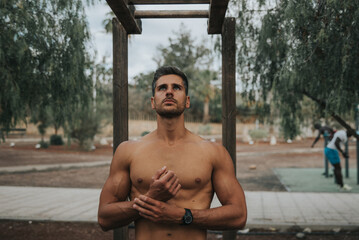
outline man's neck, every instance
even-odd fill
[[[183,114],[178,117],[174,118],[164,118],[158,115],[157,118],[157,136],[162,140],[171,145],[175,143],[179,140],[184,138],[187,132],[187,129],[185,128],[184,121],[184,116]]]

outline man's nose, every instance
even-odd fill
[[[166,93],[166,97],[173,97],[173,92],[171,92],[167,91]]]
[[[173,89],[171,88],[167,88],[166,95],[166,96],[169,95],[173,95]]]

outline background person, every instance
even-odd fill
[[[318,123],[317,122],[314,126],[314,128],[318,130],[318,134],[311,146],[313,148],[316,143],[317,143],[320,138],[321,135],[325,136],[325,133],[327,133],[328,139],[329,141],[332,140],[333,137],[335,132],[333,129],[328,126],[322,126]]]
[[[333,138],[328,144],[325,148],[324,151],[325,155],[334,168],[334,174],[336,181],[342,191],[343,190],[350,191],[352,188],[346,184],[343,183],[343,177],[341,172],[341,168],[340,159],[338,151],[340,151],[345,158],[349,158],[349,156],[342,149],[340,145],[346,143],[351,135],[350,133],[343,130],[339,130],[334,134]]]

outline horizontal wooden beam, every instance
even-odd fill
[[[222,27],[224,20],[224,19],[228,5],[229,0],[211,0],[209,13],[208,28],[208,34],[221,34],[222,32]]]
[[[137,19],[137,21],[134,16],[135,7],[132,5],[128,6],[127,4],[127,0],[106,0],[108,4],[120,22],[127,32],[129,34],[141,34],[142,30],[141,25],[141,21]]]
[[[148,5],[165,4],[210,4],[210,0],[129,0],[129,4],[140,5]]]
[[[136,10],[134,14],[136,19],[139,18],[208,18],[209,14],[208,11],[204,10],[166,10],[146,11],[138,11]]]

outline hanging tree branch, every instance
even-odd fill
[[[340,124],[345,128],[346,128],[348,132],[349,132],[358,140],[359,140],[359,136],[353,128],[348,124],[339,116],[335,113],[331,111],[330,110],[330,115]],[[320,108],[325,109],[326,107],[326,102],[323,100],[317,98],[308,93],[307,91],[303,90],[302,92],[303,94],[319,104]]]

